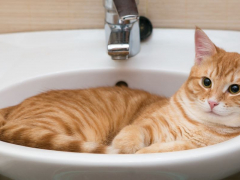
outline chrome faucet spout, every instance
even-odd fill
[[[105,29],[108,54],[115,60],[120,60],[127,59],[137,54],[140,50],[140,37],[139,22],[139,18],[137,6],[137,2],[134,0],[104,0],[104,5],[106,9]]]

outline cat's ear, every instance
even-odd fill
[[[210,57],[217,53],[217,52],[215,45],[213,43],[203,31],[198,27],[196,27],[195,32],[195,64],[200,65],[202,61],[208,57]]]

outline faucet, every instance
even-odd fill
[[[105,28],[107,47],[108,54],[112,57],[113,60],[124,60],[137,54],[140,50],[140,38],[139,19],[138,10],[137,8],[138,0],[103,0],[106,14],[105,17]]]

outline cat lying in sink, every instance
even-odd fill
[[[187,80],[177,92],[170,98],[160,97],[141,90],[136,90],[123,87],[104,87],[88,89],[70,90],[58,90],[46,92],[27,99],[18,105],[5,108],[0,110],[0,140],[15,144],[37,148],[63,151],[93,153],[121,153],[125,154],[140,153],[157,153],[184,150],[202,147],[222,142],[234,137],[240,134],[240,54],[228,52],[214,45],[208,37],[200,28],[196,28],[195,33],[195,64],[192,68],[189,76]]]

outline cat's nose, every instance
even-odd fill
[[[208,102],[210,106],[211,110],[220,103],[218,103],[218,102],[210,100],[208,100]]]

